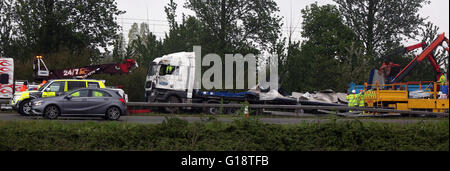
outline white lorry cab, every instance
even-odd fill
[[[145,96],[148,103],[149,102],[162,102],[181,103],[185,103],[187,100],[192,99],[193,93],[195,70],[195,54],[192,52],[180,52],[178,53],[171,54],[161,57],[157,58],[150,63],[149,68],[147,75],[145,88],[146,92]]]

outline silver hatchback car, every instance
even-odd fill
[[[48,119],[55,119],[60,116],[68,115],[72,116],[93,115],[101,115],[104,119],[111,120],[118,120],[121,115],[126,115],[127,106],[124,99],[120,96],[118,92],[110,89],[88,88],[81,88],[68,93],[62,96],[47,98],[36,99],[31,101],[31,108],[33,115],[42,115]]]

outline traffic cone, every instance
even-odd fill
[[[244,114],[245,117],[249,117],[249,112],[248,105],[248,101],[245,101],[245,105]]]

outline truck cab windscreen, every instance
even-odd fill
[[[158,65],[156,63],[152,62],[149,67],[149,69],[147,75],[149,76],[153,76],[157,74],[158,72]]]

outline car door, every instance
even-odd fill
[[[88,99],[90,91],[91,90],[85,89],[81,89],[83,90],[75,91],[70,94],[71,98],[64,98],[63,102],[61,103],[62,113],[65,114],[86,114],[86,113],[89,109],[90,105]]]
[[[89,113],[94,114],[104,114],[109,106],[110,102],[111,104],[111,99],[112,97],[108,92],[99,90],[91,90],[91,93],[89,98],[88,99],[89,104],[91,105],[89,111]]]
[[[61,95],[64,93],[64,89],[65,83],[64,81],[58,81],[51,83],[42,94],[42,96],[43,98],[48,97],[60,96]]]

